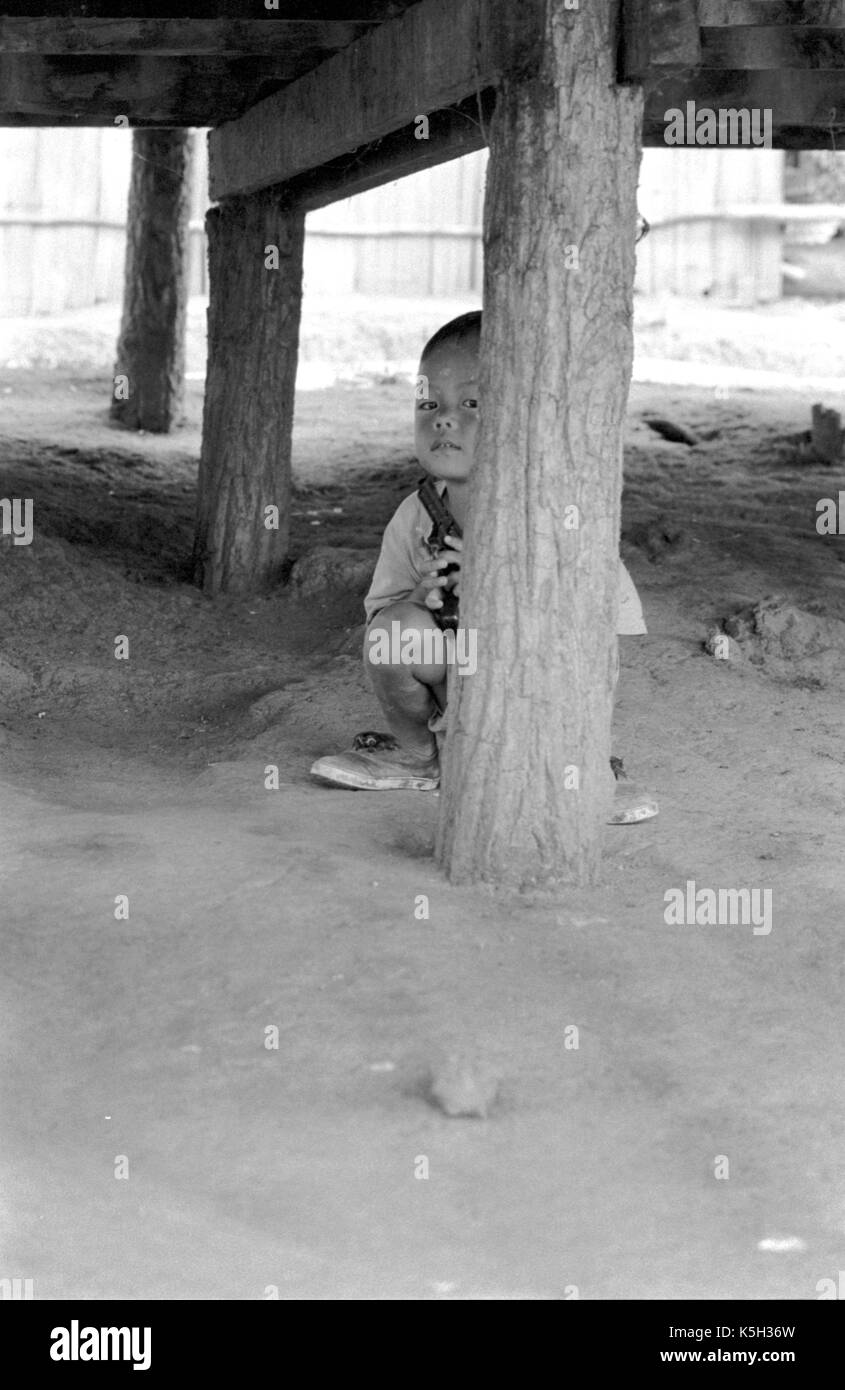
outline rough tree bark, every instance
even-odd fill
[[[194,142],[192,132],[180,129],[134,130],[132,168],[128,209],[123,315],[117,349],[111,416],[129,428],[166,433],[179,418],[183,401],[189,231]]]
[[[208,319],[208,359],[194,557],[195,581],[211,594],[258,592],[279,577],[289,538],[291,440],[300,320],[305,213],[285,206],[276,190],[268,189],[249,196],[229,199],[208,213],[210,300]]]
[[[485,265],[481,384],[482,415],[476,481],[466,535],[461,604],[461,624],[478,629],[478,672],[453,679],[436,857],[454,882],[486,881],[515,886],[595,882],[612,785],[609,763],[616,641],[623,424],[631,373],[637,187],[643,105],[641,89],[615,85],[615,0],[593,0],[574,11],[561,0],[545,0],[546,41],[539,79],[507,78],[499,90],[490,133],[490,158],[485,205]]]

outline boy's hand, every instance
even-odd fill
[[[424,577],[410,597],[431,609],[441,608],[443,604],[442,592],[445,589],[452,590],[458,597],[460,593],[460,553],[462,549],[462,539],[451,535],[445,538],[448,549],[435,558],[426,555],[425,562],[419,566],[424,572]],[[447,574],[443,572],[451,565],[459,567]]]

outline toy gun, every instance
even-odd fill
[[[462,530],[443,501],[431,476],[426,476],[418,488],[418,495],[433,523],[433,527],[427,542],[432,557],[436,557],[444,552],[446,535],[462,539]],[[446,589],[441,591],[442,607],[430,610],[441,629],[454,631],[458,624],[458,598],[452,590]],[[447,575],[459,569],[460,565],[456,562],[448,565],[442,573]]]

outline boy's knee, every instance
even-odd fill
[[[383,609],[373,617],[366,630],[364,644],[364,659],[370,664],[380,664],[379,652],[385,643],[393,644],[397,636],[402,640],[416,633],[422,634],[426,630],[436,629],[437,625],[430,611],[422,605],[406,600],[399,600]]]
[[[366,631],[364,645],[364,662],[371,669],[376,668],[380,674],[412,675],[415,679],[427,684],[437,683],[445,677],[440,663],[426,663],[423,659],[423,636],[427,631],[439,633],[439,628],[431,611],[424,606],[407,600],[399,600],[380,611],[371,621]],[[414,637],[420,641],[419,657],[413,655]]]
[[[401,599],[387,606],[374,616],[367,631],[382,628],[390,632],[392,623],[399,621],[403,630],[423,630],[438,627],[431,611],[423,605],[406,599]]]

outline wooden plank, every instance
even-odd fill
[[[40,131],[27,131],[5,142],[3,178],[0,182],[0,208],[20,207],[32,212],[40,211],[43,187],[39,176],[45,137]],[[0,312],[12,316],[27,315],[32,311],[35,275],[35,248],[33,234],[27,229],[11,227],[0,235]]]
[[[674,237],[675,256],[672,268],[674,293],[703,294],[712,293],[715,277],[713,237],[713,225],[706,223],[693,223],[678,230]],[[697,208],[711,206],[717,199],[717,189],[720,167],[726,161],[708,158],[706,151],[684,151],[684,157],[675,168],[669,170],[671,180],[681,185],[674,201],[675,209],[688,207]]]
[[[194,55],[234,56],[248,54],[267,56],[283,53],[321,52],[326,58],[372,28],[371,23],[342,21],[290,22],[271,25],[261,19],[239,20],[222,19],[172,20],[41,18],[15,18],[0,14],[0,53],[83,54],[110,54],[155,53],[163,56]]]
[[[783,125],[774,125],[772,146],[774,150],[819,151],[832,152],[841,151],[845,145],[845,127],[840,127],[832,139],[830,132],[817,125],[791,122]],[[643,129],[643,148],[665,148],[662,125],[656,121],[650,121]]]
[[[782,234],[778,224],[729,220],[721,225],[713,239],[716,272],[714,290],[717,295],[748,306],[773,297],[780,291],[780,262],[782,258]],[[738,198],[748,202],[759,196],[769,196],[781,183],[783,156],[777,152],[741,149],[715,161],[719,174],[715,201],[719,206],[733,204]],[[704,151],[698,158],[707,162],[708,156]],[[711,233],[717,225],[711,223]]]
[[[307,212],[456,158],[483,148],[495,104],[495,90],[488,88],[477,98],[473,97],[454,107],[436,111],[430,117],[430,139],[423,141],[415,140],[413,126],[406,126],[386,137],[375,145],[354,151],[289,181],[285,188],[285,194],[292,204]]]
[[[292,200],[307,211],[484,147],[495,104],[495,90],[491,88],[482,93],[480,115],[474,98],[431,116],[429,141],[415,141],[413,125],[406,126],[369,148],[364,147],[295,178],[286,191]],[[755,74],[754,82],[760,105],[773,107],[773,144],[775,148],[831,148],[831,111],[836,109],[834,98],[839,97],[839,77],[807,78],[797,84],[793,74]],[[748,103],[748,73],[706,74],[710,84],[702,93],[702,73],[688,73],[662,78],[657,89],[647,94],[644,142],[650,146],[665,146],[665,110],[672,106],[684,106],[691,92],[695,94],[699,107],[737,107]],[[845,122],[845,109],[834,120],[834,137],[839,128],[839,143],[845,143],[845,126],[838,128],[836,121]],[[212,147],[219,132],[212,132],[209,142]]]
[[[772,148],[776,150],[812,151],[836,152],[842,150],[845,139],[845,127],[840,126],[832,136],[829,129],[813,124],[788,123],[783,125],[775,125]],[[656,131],[652,129],[644,134],[644,145],[654,147],[662,143]]]
[[[85,20],[110,19],[148,20],[167,19],[185,20],[222,18],[263,21],[269,24],[308,21],[344,21],[379,23],[394,17],[415,0],[280,0],[278,9],[268,10],[260,0],[61,0],[61,15],[52,17],[59,23],[67,17]],[[3,0],[3,14],[15,18],[50,18],[51,4],[39,4],[34,0]]]
[[[2,256],[2,269],[0,273],[0,305],[4,314],[11,316],[28,316],[32,312],[36,286],[35,265],[36,246],[31,232],[16,228],[9,228],[0,238],[0,252]]]
[[[493,84],[505,71],[518,69],[525,76],[537,70],[542,54],[539,0],[529,0],[517,10],[505,0],[469,0],[457,9],[453,0],[423,0],[398,18],[382,25],[306,75],[231,122],[212,132],[209,145],[211,193],[216,200],[287,181],[412,124],[418,116],[464,101],[472,93]],[[423,168],[425,140],[414,140],[418,153]]]
[[[622,15],[622,37],[619,80],[624,83],[643,83],[653,65],[676,67],[695,67],[700,59],[699,27],[696,0],[624,0]]]
[[[838,145],[845,141],[845,81],[841,72],[812,72],[731,70],[723,72],[709,71],[678,72],[662,75],[647,94],[645,129],[650,140],[659,133],[654,143],[665,143],[666,111],[673,108],[686,111],[687,102],[693,100],[698,110],[743,109],[771,111],[773,127],[782,137],[789,127],[813,132],[829,145],[838,133]]]
[[[845,0],[803,0],[803,4],[791,0],[698,0],[699,21],[702,26],[782,25],[797,26],[845,27]]]
[[[649,0],[624,0],[622,14],[622,33],[620,49],[619,74],[619,83],[640,84],[645,83],[651,64],[651,53],[649,23]]]
[[[711,291],[716,298],[739,307],[752,307],[755,301],[756,276],[754,246],[747,230],[730,225],[714,242],[714,273]]]
[[[702,30],[701,67],[720,69],[845,69],[845,28],[766,26],[747,25],[728,28],[706,28]]]
[[[258,70],[250,60],[204,60],[219,67],[196,68],[198,60],[143,57],[124,60],[120,86],[110,92],[101,62],[88,63],[73,77],[61,66],[72,60],[42,59],[24,55],[0,55],[0,126],[114,125],[114,116],[125,115],[137,127],[208,125],[222,110],[243,108],[271,66]],[[712,109],[754,105],[773,108],[773,142],[776,148],[832,149],[845,145],[845,105],[842,74],[834,71],[803,72],[685,71],[663,74],[647,94],[644,143],[649,146],[665,145],[665,110],[673,106],[684,108],[688,98]],[[430,140],[416,140],[413,120],[383,139],[349,152],[335,114],[328,114],[330,134],[342,151],[320,169],[303,171],[294,184],[305,208],[319,206],[484,146],[495,99],[492,88],[482,94],[480,123],[475,97],[430,117]],[[197,86],[198,75],[203,69],[212,85]]]
[[[700,60],[699,23],[696,0],[649,0],[648,9],[649,43],[652,64],[668,65],[695,68]]]
[[[282,84],[291,78],[290,60],[283,55],[265,58],[171,57],[134,56],[114,57],[53,57],[29,54],[1,54],[0,59],[0,123],[9,123],[8,116],[19,116],[48,124],[78,123],[94,125],[111,124],[117,116],[126,116],[130,126],[153,124],[177,126],[209,125],[219,118],[221,110],[235,111],[247,108],[268,84]]]
[[[306,295],[312,290],[327,295],[333,294],[340,295],[352,294],[355,290],[357,255],[355,244],[346,241],[330,247],[308,234],[304,254],[304,291]]]

